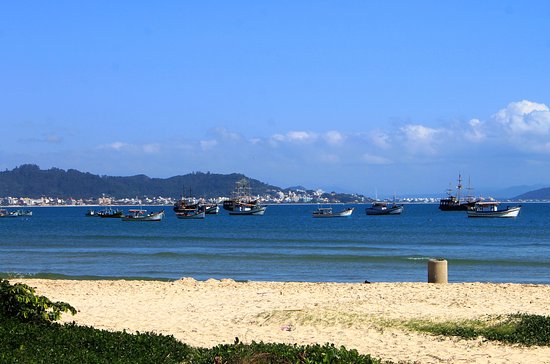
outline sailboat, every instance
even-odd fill
[[[250,183],[246,177],[236,182],[236,187],[233,193],[233,197],[223,202],[223,208],[229,211],[229,215],[255,215],[260,216],[264,214],[267,208],[266,206],[260,204],[259,200],[252,197],[250,192],[251,190]]]
[[[466,211],[473,210],[477,201],[474,197],[470,196],[465,200],[461,198],[461,191],[463,187],[460,173],[458,177],[458,182],[455,195],[452,194],[452,190],[450,187],[447,191],[447,197],[440,200],[439,209],[442,211]],[[468,188],[470,191],[471,189],[469,186]]]

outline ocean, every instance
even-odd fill
[[[32,208],[33,217],[0,218],[0,277],[20,277],[88,279],[142,279],[171,280],[188,277],[200,280],[229,278],[239,281],[376,282],[427,282],[427,261],[432,258],[447,259],[449,282],[481,282],[550,283],[550,204],[524,204],[517,219],[471,219],[463,212],[442,212],[433,204],[406,205],[402,216],[367,216],[364,209],[369,205],[354,205],[355,211],[350,218],[316,219],[311,216],[317,205],[270,205],[264,216],[230,216],[222,209],[219,215],[209,215],[203,220],[178,220],[170,207],[164,207],[166,215],[162,222],[124,222],[119,219],[105,219],[84,216],[88,207],[48,207]],[[349,205],[333,205],[335,211]],[[163,207],[146,207],[152,211]]]

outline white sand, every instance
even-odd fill
[[[23,279],[17,280],[36,288],[38,293],[56,301],[65,301],[78,309],[78,315],[64,314],[63,321],[104,329],[162,333],[171,335],[193,346],[210,347],[223,343],[232,343],[237,336],[243,342],[257,341],[308,344],[329,342],[395,362],[406,361],[417,363],[550,363],[550,347],[526,347],[485,341],[481,339],[471,340],[437,337],[406,330],[399,322],[414,319],[427,319],[437,321],[486,318],[490,315],[524,313],[550,315],[550,285],[493,284],[477,283],[445,284],[411,283],[384,283],[362,284],[257,282],[238,283],[231,280],[210,280],[202,282],[187,278],[172,282],[144,281],[80,281]]]

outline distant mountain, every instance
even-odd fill
[[[515,199],[526,200],[550,200],[550,187],[545,187],[547,188],[543,188],[532,191],[527,192],[517,196],[513,198]]]
[[[199,172],[162,179],[158,178],[151,178],[145,175],[138,175],[126,177],[101,176],[70,169],[66,171],[56,168],[41,170],[37,165],[25,164],[8,171],[0,172],[0,196],[4,196],[38,198],[44,196],[62,198],[84,198],[99,197],[103,195],[121,198],[127,197],[158,196],[178,198],[183,194],[206,198],[224,196],[230,196],[238,180],[247,177],[237,173],[225,175]],[[252,193],[263,195],[268,193],[283,190],[278,187],[269,185],[254,179],[249,179]]]

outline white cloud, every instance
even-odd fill
[[[367,153],[365,153],[361,156],[362,160],[368,164],[377,165],[385,165],[390,164],[392,163],[390,159],[380,156]]]
[[[118,142],[108,143],[110,144],[105,144],[98,146],[98,149],[109,149],[117,151],[120,151],[127,148],[129,145],[129,144],[122,142],[116,141]]]
[[[214,140],[201,140],[200,143],[201,149],[204,151],[210,150],[218,145],[218,141]]]
[[[421,125],[414,125],[410,124],[400,128],[400,129],[406,137],[406,139],[414,142],[427,143],[431,142],[436,134],[439,133],[439,130],[434,129]]]
[[[240,134],[236,133],[237,132],[232,132],[224,128],[216,128],[211,130],[211,133],[218,137],[219,137],[224,140],[233,141],[240,141],[243,139]]]
[[[443,134],[443,129],[435,129],[417,124],[410,124],[402,127],[399,130],[405,139],[405,145],[408,149],[408,153],[435,154],[436,152],[435,145],[441,142],[439,134]]]
[[[295,142],[302,142],[314,140],[317,138],[317,134],[305,131],[289,131],[286,136],[287,140]]]
[[[314,141],[318,138],[318,134],[306,131],[290,131],[285,134],[275,134],[271,136],[270,141],[273,145],[274,144],[286,142],[293,143],[302,143]]]
[[[471,119],[468,123],[468,128],[464,134],[465,139],[472,142],[478,142],[483,140],[486,138],[486,134],[483,131],[483,123],[478,119]]]
[[[328,144],[335,145],[341,144],[345,139],[345,136],[341,133],[337,131],[330,131],[326,133],[325,133],[323,137],[327,142]]]
[[[510,134],[548,134],[550,131],[550,110],[546,105],[524,100],[510,103],[506,108],[500,110],[493,116],[493,120],[500,125]]]
[[[376,130],[369,133],[369,138],[373,145],[381,149],[387,149],[391,147],[391,138],[389,134],[383,131],[379,130]]]

